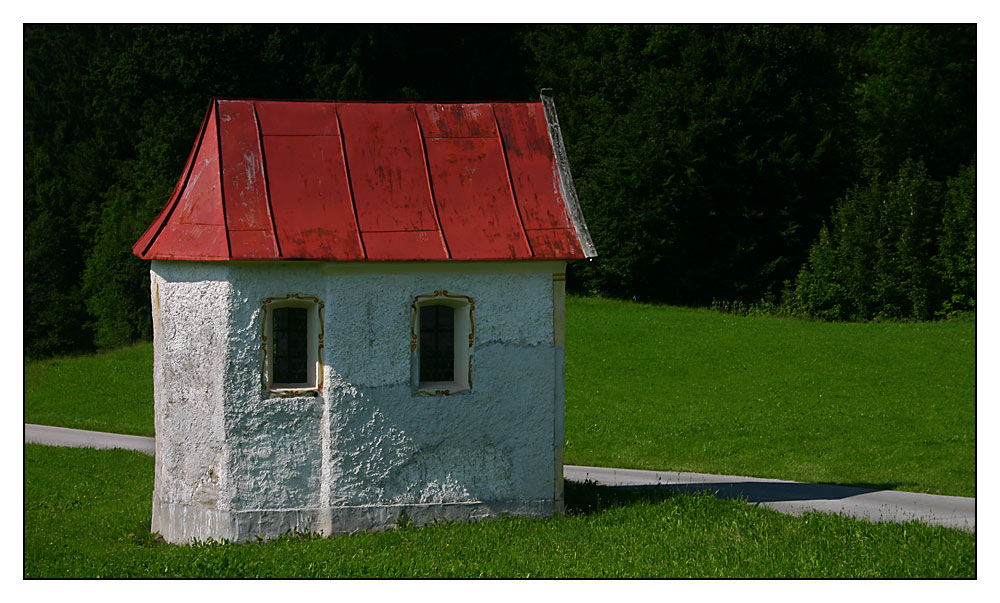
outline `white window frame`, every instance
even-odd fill
[[[289,294],[284,296],[268,298],[263,301],[262,348],[263,352],[262,387],[265,393],[270,397],[319,396],[323,385],[323,373],[322,356],[324,332],[323,313],[324,304],[320,299],[314,296],[299,294]],[[275,383],[273,379],[273,313],[275,309],[288,307],[307,308],[307,380],[301,383]]]
[[[431,294],[417,295],[412,304],[411,356],[412,380],[416,394],[429,396],[444,395],[451,395],[471,390],[472,385],[471,364],[474,341],[474,318],[475,302],[470,296],[451,294],[446,290],[438,290]],[[450,381],[420,381],[420,307],[435,305],[448,306],[454,309],[454,378]]]

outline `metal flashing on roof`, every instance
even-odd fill
[[[550,97],[543,95],[541,103],[378,103],[212,99],[179,183],[161,213],[132,249],[142,259],[189,260],[304,260],[349,261],[582,259],[596,255],[580,210]]]
[[[569,162],[550,89],[542,89],[540,96],[544,110],[549,134],[554,152],[560,179],[565,195],[566,204],[578,236],[586,258],[596,257],[597,253],[587,228],[569,167]]]

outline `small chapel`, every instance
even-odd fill
[[[503,515],[548,516],[563,511],[565,274],[567,263],[597,256],[576,194],[552,97],[544,89],[539,102],[413,103],[211,99],[188,161],[165,207],[134,246],[134,254],[151,262],[156,450],[151,529],[172,543],[224,539],[236,543],[294,532],[331,535],[443,520],[469,521]]]

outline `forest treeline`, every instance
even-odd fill
[[[113,347],[151,337],[148,263],[131,255],[131,247],[167,201],[193,143],[210,97],[415,101],[534,101],[542,87],[552,87],[580,200],[600,258],[570,265],[570,290],[638,300],[771,311],[834,320],[929,319],[975,310],[976,29],[974,25],[703,26],[197,25],[29,25],[24,27],[24,354],[39,357]]]

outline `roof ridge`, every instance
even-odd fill
[[[271,102],[316,103],[359,104],[389,104],[432,105],[436,104],[455,105],[461,105],[480,104],[484,105],[505,104],[540,104],[541,100],[416,100],[359,100],[288,98],[237,97],[224,96],[213,96],[210,100],[217,101]]]

